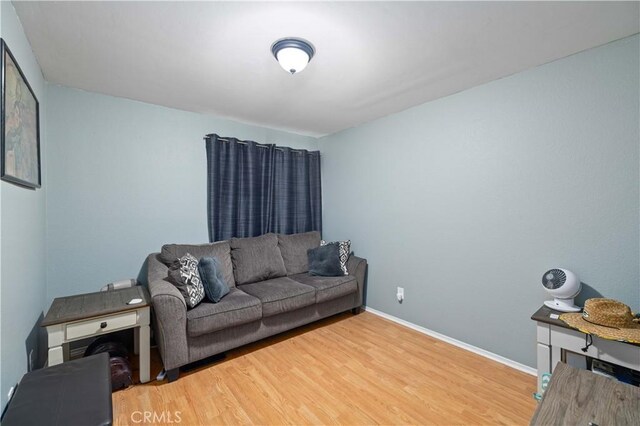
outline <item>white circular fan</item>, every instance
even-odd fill
[[[578,295],[581,290],[581,283],[576,274],[566,269],[557,268],[546,271],[542,278],[542,283],[545,289],[550,295],[554,297],[554,301],[544,301],[545,305],[555,310],[565,312],[578,312],[582,309],[574,305],[574,297]]]

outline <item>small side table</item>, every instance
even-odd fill
[[[536,321],[537,347],[537,359],[538,393],[542,392],[542,377],[544,373],[555,373],[555,368],[558,363],[566,359],[565,353],[567,351],[612,363],[635,370],[640,372],[640,345],[629,343],[603,339],[593,335],[591,343],[585,351],[585,333],[571,327],[562,321],[551,317],[552,313],[558,315],[563,313],[550,309],[544,305],[533,314],[531,319]]]
[[[134,328],[134,353],[139,354],[139,369],[140,381],[144,383],[150,381],[150,298],[146,289],[142,285],[129,288],[110,291],[84,294],[58,298],[54,300],[41,326],[46,327],[48,338],[48,365],[53,366],[69,360],[69,342],[92,337],[96,337],[116,331]],[[135,298],[143,299],[141,303],[130,305],[126,303]]]

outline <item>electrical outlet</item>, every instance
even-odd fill
[[[7,397],[8,397],[8,401],[10,401],[13,395],[15,388],[15,386],[12,386],[8,392]]]
[[[30,372],[34,370],[34,351],[35,350],[31,349],[28,356],[28,371]]]
[[[397,287],[397,292],[396,296],[399,303],[402,303],[404,299],[405,296],[403,287]]]

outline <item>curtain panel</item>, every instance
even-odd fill
[[[251,237],[271,232],[289,234],[316,230],[322,232],[322,210],[320,164],[320,153],[316,151],[300,150],[218,136],[214,133],[205,137],[207,158],[208,204],[208,216],[209,238],[211,242],[225,240],[234,237]]]

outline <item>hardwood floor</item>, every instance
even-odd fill
[[[344,314],[229,352],[225,360],[182,374],[178,381],[171,383],[155,381],[113,393],[114,424],[181,424],[185,425],[250,424],[272,425],[297,424],[528,424],[536,406],[531,394],[537,389],[534,377],[386,320],[370,313],[365,312],[359,315]],[[152,378],[161,370],[157,352],[152,351]]]

